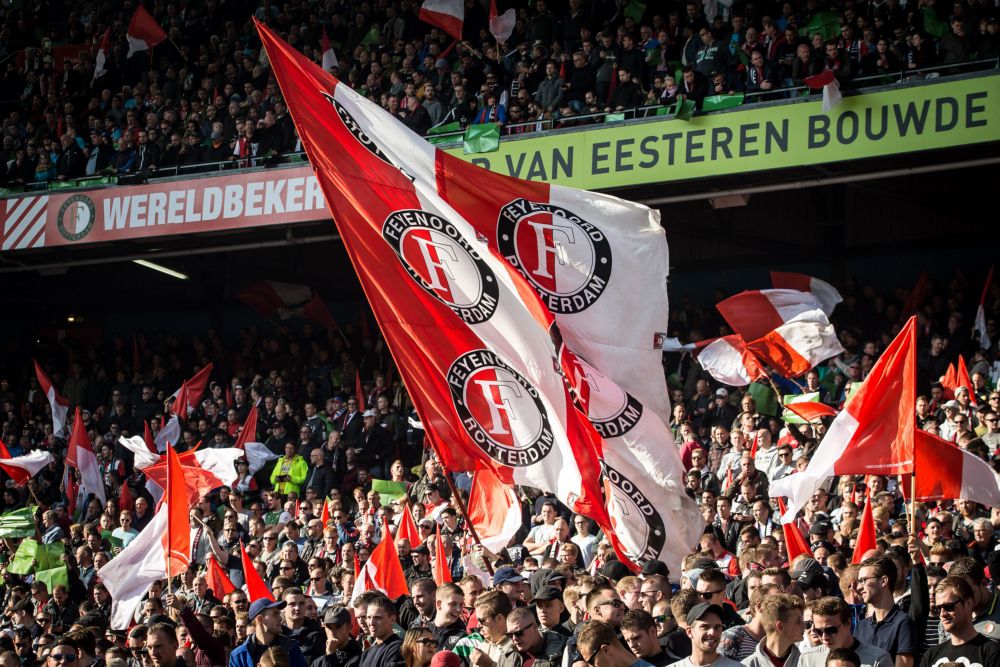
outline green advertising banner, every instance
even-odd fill
[[[495,153],[464,156],[461,146],[447,151],[496,172],[528,179],[558,183],[584,189],[603,189],[867,158],[1000,140],[1000,75],[986,75],[966,79],[901,87],[848,97],[826,114],[817,95],[808,100],[775,104],[747,104],[735,110],[696,116],[687,121],[661,117],[620,125],[594,125],[592,129],[549,133],[535,138],[505,138]]]

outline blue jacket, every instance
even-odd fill
[[[270,647],[260,644],[252,634],[246,641],[231,652],[229,660],[229,667],[256,667],[262,655]],[[306,661],[298,643],[286,636],[280,634],[271,645],[280,646],[289,656],[289,667],[307,667]]]

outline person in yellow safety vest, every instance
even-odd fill
[[[296,454],[297,449],[295,443],[289,441],[285,446],[285,456],[277,461],[270,476],[270,481],[277,493],[287,495],[292,492],[298,493],[300,485],[306,480],[308,465],[304,458]]]

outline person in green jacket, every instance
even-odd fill
[[[277,461],[270,476],[270,481],[277,493],[287,495],[292,492],[299,493],[300,485],[306,480],[308,465],[304,458],[296,454],[296,444],[288,441],[285,445],[285,456]]]

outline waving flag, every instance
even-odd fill
[[[842,302],[843,298],[837,289],[825,281],[804,274],[774,271],[770,271],[772,286],[777,289],[787,289],[810,293],[818,299],[825,314],[829,317],[835,309],[836,305]]]
[[[239,449],[244,449],[247,442],[255,442],[257,438],[258,413],[256,404],[252,405],[244,422],[241,428],[237,439],[234,448]]]
[[[822,310],[815,309],[801,314],[757,339],[749,342],[747,346],[759,360],[765,363],[785,377],[792,377],[801,375],[823,361],[845,351],[840,343],[833,326],[827,319]]]
[[[742,337],[737,334],[733,334],[695,345],[695,356],[701,367],[716,380],[725,384],[736,387],[745,386],[758,379],[766,378],[767,374],[759,361],[747,347]],[[697,351],[699,344],[703,346]]]
[[[470,490],[467,510],[468,516],[483,546],[494,554],[501,553],[523,524],[520,501],[512,488],[502,482],[490,469],[480,469],[475,472]]]
[[[974,332],[979,332],[979,344],[981,349],[989,349],[992,343],[987,330],[987,323],[985,313],[985,304],[993,279],[994,266],[991,266],[984,284],[974,323]]]
[[[42,369],[38,362],[34,360],[34,366],[37,380],[50,405],[53,419],[53,432],[56,437],[66,437],[66,429],[69,406],[69,401],[58,393],[49,378]]]
[[[941,379],[941,383],[944,390],[944,395],[948,400],[955,398],[955,394],[959,387],[965,387],[969,392],[970,403],[976,405],[975,395],[972,390],[972,382],[963,356],[959,355],[957,365],[949,364],[946,374]]]
[[[87,432],[82,419],[80,409],[76,408],[74,424],[70,438],[66,458],[66,464],[79,470],[85,491],[93,494],[101,501],[102,505],[107,503],[104,485],[99,465]]]
[[[0,441],[0,466],[18,486],[23,486],[49,464],[55,460],[50,452],[39,450],[32,451],[25,455],[17,457],[10,457],[5,445]]]
[[[189,568],[191,555],[190,528],[188,512],[191,507],[185,481],[185,474],[177,454],[172,447],[168,445],[166,457],[166,479],[165,496],[159,510],[168,514],[162,544],[165,561],[165,571],[169,577],[181,575]]]
[[[154,446],[157,452],[161,453],[165,452],[168,443],[176,443],[180,441],[181,435],[181,428],[178,415],[172,415],[166,422],[157,433],[154,439]]]
[[[440,530],[440,524],[436,525],[436,533],[433,569],[433,577],[435,582],[438,586],[452,582],[452,578],[444,545]]]
[[[135,613],[145,597],[152,583],[166,578],[166,554],[163,543],[163,537],[167,528],[168,513],[163,507],[155,513],[148,526],[116,556],[100,569],[100,579],[107,589],[113,599],[110,625],[112,629],[125,630],[134,624]]]
[[[734,332],[741,335],[747,341],[757,340],[806,313],[816,310],[822,311],[822,305],[815,295],[797,290],[785,289],[746,291],[728,298],[717,304],[717,308]]]
[[[461,39],[464,20],[464,0],[424,0],[419,12],[420,20],[440,28],[447,34],[457,40]]]
[[[258,281],[236,294],[236,298],[269,320],[286,320],[294,315],[310,320],[329,330],[337,330],[339,326],[318,293],[309,286],[271,281]]]
[[[254,566],[242,543],[240,544],[241,562],[244,573],[246,591],[249,599],[253,601],[264,598],[274,601],[275,599],[270,589]]]
[[[108,28],[103,36],[101,43],[95,57],[95,68],[93,78],[94,81],[107,73],[106,64],[108,54],[110,50],[110,28]]]
[[[786,523],[791,521],[828,476],[848,474],[869,474],[894,475],[909,472],[913,469],[915,417],[913,411],[916,395],[916,320],[912,317],[875,364],[858,391],[849,398],[844,408],[833,421],[810,461],[805,471],[776,480],[770,487],[771,497],[787,496],[789,509],[781,519]]]
[[[408,502],[404,500],[404,506],[403,513],[397,528],[396,538],[406,538],[412,547],[419,546],[421,539]],[[470,507],[471,505],[471,496],[470,498]]]
[[[958,499],[976,502],[989,506],[1000,506],[1000,479],[989,464],[974,454],[923,430],[916,430],[914,471],[917,500],[923,502],[930,501]],[[902,484],[905,494],[910,492],[909,484]]]
[[[784,397],[784,410],[781,418],[788,423],[813,423],[818,421],[823,417],[831,417],[836,416],[837,412],[834,408],[820,402],[818,391],[796,396],[790,396]]]
[[[860,564],[864,559],[864,555],[871,550],[877,548],[877,535],[873,515],[872,500],[869,494],[867,495],[861,519],[861,523],[858,534],[854,551],[852,557],[851,564]]]
[[[339,62],[328,36],[324,25],[321,41],[322,61],[322,68],[326,71],[330,71],[332,68],[339,67]]]
[[[373,550],[368,560],[356,575],[354,588],[350,597],[352,602],[358,595],[368,590],[378,590],[394,601],[410,593],[399,557],[392,539],[382,539]],[[383,535],[389,535],[388,522],[383,518]]]
[[[208,363],[191,378],[183,382],[181,387],[175,394],[175,400],[172,406],[173,413],[182,419],[186,419],[188,414],[194,411],[206,390],[214,364]]]
[[[355,398],[357,402],[357,410],[362,413],[366,410],[365,401],[365,397],[359,371],[356,370],[355,387]]]
[[[524,483],[551,490],[574,510],[595,517],[617,540],[598,486],[598,453],[637,461],[636,440],[618,438],[641,414],[665,419],[669,412],[664,377],[647,369],[659,365],[661,352],[653,343],[657,332],[666,330],[667,247],[658,218],[650,209],[607,196],[498,176],[436,150],[374,105],[322,72],[259,26],[262,38],[318,175],[368,297],[408,386],[421,388],[413,396],[428,435],[450,471],[492,467],[506,483]],[[562,379],[577,358],[602,374],[620,400],[596,404],[618,410],[607,415],[578,410]],[[657,440],[662,474],[637,482],[623,471],[606,470],[624,514],[640,520],[634,494],[626,491],[655,479],[670,479],[681,466],[666,429],[666,440]],[[694,510],[675,497],[683,489],[667,486],[640,495],[644,504],[659,494],[673,498],[667,509],[680,508],[693,524]],[[643,290],[649,306],[636,313],[622,296]],[[614,435],[615,444],[597,435],[601,429]],[[626,331],[607,323],[629,321]],[[418,350],[410,343],[417,336],[424,343]],[[372,266],[379,266],[379,275],[366,275]]]
[[[788,563],[792,564],[796,558],[802,555],[811,556],[812,552],[802,533],[794,523],[789,523],[782,526]],[[778,498],[779,511],[783,514],[786,510],[784,501],[780,498]]]
[[[208,564],[206,575],[206,581],[209,588],[217,598],[221,599],[226,595],[236,590],[235,586],[229,578],[226,572],[221,566],[214,556],[210,555],[207,560]]]
[[[177,456],[182,469],[190,503],[193,504],[213,490],[223,486],[232,486],[236,481],[235,461],[245,455],[243,450],[232,448],[208,448],[185,452]],[[161,457],[155,464],[145,467],[143,471],[149,479],[162,489],[166,489],[168,471],[167,458]]]
[[[491,0],[490,4],[489,23],[490,32],[499,43],[504,43],[509,39],[516,25],[516,14],[513,8],[508,9],[502,14],[498,15],[496,0]]]
[[[131,18],[127,32],[127,38],[129,45],[127,57],[131,57],[135,53],[151,49],[161,42],[167,39],[167,35],[144,6],[139,5]]]

